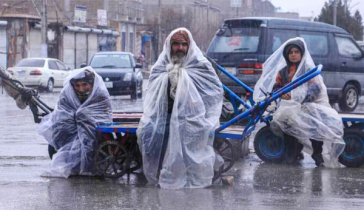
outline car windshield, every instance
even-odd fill
[[[24,59],[20,61],[15,67],[44,67],[45,61],[46,60],[40,59]]]
[[[130,68],[132,67],[130,59],[130,56],[126,54],[121,55],[119,54],[111,54],[107,55],[95,55],[92,60],[90,66],[94,68]]]
[[[233,52],[250,53],[257,52],[259,42],[259,38],[260,32],[259,28],[251,27],[244,27],[242,28],[236,28],[226,29],[226,31],[223,35],[219,36],[215,36],[215,37],[208,50],[209,53],[224,53]]]

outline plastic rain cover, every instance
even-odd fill
[[[313,152],[311,143],[309,139],[323,141],[323,150],[324,166],[333,168],[339,167],[338,156],[343,152],[345,145],[343,138],[343,126],[341,118],[336,110],[332,109],[329,103],[327,92],[322,76],[318,75],[309,81],[303,84],[297,88],[291,91],[291,100],[281,100],[278,104],[279,107],[273,115],[273,120],[271,124],[273,130],[278,135],[282,135],[282,131],[287,134],[296,137],[300,143],[304,144],[304,151],[310,154]],[[253,96],[255,101],[263,100],[265,96],[261,90],[265,92],[271,92],[276,80],[277,75],[281,69],[287,66],[286,60],[283,55],[284,47],[289,43],[299,40],[303,43],[305,51],[298,67],[292,81],[309,70],[315,67],[314,63],[307,49],[306,44],[302,38],[295,38],[287,41],[273,54],[266,61],[263,66],[263,72],[255,87]]]
[[[152,67],[146,97],[143,104],[144,114],[140,121],[137,133],[139,146],[143,156],[143,170],[147,179],[150,184],[158,184],[163,188],[172,189],[185,188],[194,188],[205,187],[211,185],[214,172],[213,169],[216,158],[220,164],[223,163],[220,156],[216,155],[212,146],[214,138],[214,130],[219,124],[219,118],[222,110],[223,92],[222,85],[216,74],[211,64],[203,55],[193,40],[191,33],[186,28],[180,28],[175,30],[167,37],[163,50],[154,66]],[[178,85],[176,91],[173,108],[170,121],[168,145],[159,178],[157,176],[165,129],[168,107],[167,95],[168,77],[167,69],[171,59],[170,53],[171,49],[170,40],[172,35],[181,29],[187,32],[190,40],[189,50],[179,71]]]
[[[58,152],[52,157],[51,171],[43,173],[43,176],[60,177],[68,178],[71,175],[95,175],[95,171],[93,157],[95,148],[98,146],[95,140],[94,130],[97,125],[112,122],[112,115],[111,106],[109,98],[109,94],[101,77],[90,67],[74,70],[64,81],[64,87],[60,95],[58,103],[54,111],[50,114],[43,118],[37,130],[39,134],[44,136],[51,146],[53,146]],[[82,105],[75,93],[70,81],[72,78],[76,78],[80,75],[84,75],[84,70],[89,70],[95,73],[94,85],[91,93]]]

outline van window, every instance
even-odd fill
[[[340,55],[345,57],[349,57],[351,58],[357,55],[361,55],[361,51],[358,48],[353,42],[350,38],[346,37],[342,37],[336,36],[335,39],[336,40],[339,52]]]
[[[215,37],[209,48],[208,52],[219,53],[235,52],[252,53],[257,52],[259,43],[260,29],[258,28],[248,27],[246,28],[231,28],[231,33],[228,28],[226,33],[220,36],[215,36]]]
[[[328,41],[327,34],[325,33],[317,33],[305,32],[301,32],[300,35],[305,41],[307,45],[308,50],[311,55],[324,56],[328,54]]]
[[[294,38],[298,36],[298,32],[295,30],[289,30],[275,29],[271,29],[270,28],[269,33],[272,34],[272,41],[267,43],[273,43],[270,45],[272,46],[267,48],[267,54],[271,54],[277,50],[281,45],[289,39]]]

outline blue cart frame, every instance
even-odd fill
[[[319,65],[280,89],[272,93],[267,94],[265,99],[255,104],[252,98],[253,90],[219,65],[216,67],[238,84],[245,88],[250,94],[249,98],[250,104],[245,101],[223,84],[223,88],[228,94],[234,105],[236,116],[228,122],[222,124],[215,132],[215,137],[214,148],[223,156],[225,163],[218,173],[220,174],[229,170],[235,162],[235,154],[232,144],[226,139],[233,139],[242,142],[248,137],[255,128],[255,124],[259,122],[268,122],[271,118],[268,116],[263,116],[266,107],[283,95],[287,93],[321,73],[322,69],[322,65]],[[116,134],[133,135],[135,136],[138,124],[137,122],[130,122],[128,123],[122,122],[121,122],[98,126],[96,129],[97,136],[101,138],[105,134]],[[121,165],[116,168],[118,169],[109,170],[108,167],[104,167],[101,171],[107,176],[112,177],[119,177],[130,171],[128,166],[125,167]],[[249,121],[245,128],[241,127],[237,129],[233,129],[234,131],[227,129],[242,119],[247,119]],[[112,151],[104,151],[111,153],[105,158],[113,159],[115,151],[118,152],[122,150],[123,154],[128,152],[124,151],[121,145],[117,146],[114,143]],[[234,100],[248,108],[244,112],[239,114],[237,111],[237,105]],[[104,164],[106,163],[102,160],[95,159],[96,164],[96,168],[100,169],[102,166],[97,164],[100,163]],[[215,139],[223,139],[219,143]],[[130,160],[124,160],[129,164]],[[112,142],[110,139],[105,142]],[[118,140],[114,138],[113,141]],[[125,162],[123,160],[118,162]],[[98,157],[97,153],[95,157]]]

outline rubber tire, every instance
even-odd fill
[[[53,92],[54,86],[54,81],[51,79],[49,79],[47,83],[47,85],[45,89],[47,92]]]
[[[298,141],[298,140],[291,136],[285,135],[285,137],[289,137],[291,142],[288,148],[286,142],[287,139],[276,136],[271,130],[269,126],[265,126],[256,133],[254,140],[254,149],[259,158],[265,162],[270,163],[280,163],[285,162],[289,164],[294,163],[298,158],[302,150],[303,146]],[[270,147],[273,143],[274,148]],[[290,151],[291,155],[288,155]],[[267,139],[272,141],[267,141]]]
[[[265,126],[257,132],[254,141],[254,148],[256,153],[260,159],[268,163],[280,163],[284,162],[288,164],[292,164],[298,160],[303,148],[303,145],[299,143],[297,139],[291,136],[285,134],[283,138],[275,135],[271,130],[269,126]],[[266,147],[266,143],[271,143],[266,141],[267,137],[269,138],[273,137],[279,141],[276,147],[275,151],[271,151],[273,148]],[[277,143],[276,141],[272,143]],[[288,141],[287,143],[287,139],[289,139]]]
[[[344,111],[345,112],[351,112],[355,110],[359,102],[359,92],[356,86],[352,85],[353,84],[349,84],[345,86],[343,90],[343,95],[341,99],[339,101],[339,106],[340,110]],[[347,103],[347,99],[346,99],[350,90],[354,90],[356,94],[356,102],[354,106],[352,107],[350,107]]]
[[[50,159],[52,159],[53,155],[57,153],[57,152],[53,146],[49,145],[48,146],[48,152]]]
[[[256,133],[254,140],[254,149],[258,157],[265,162],[272,163],[280,163],[284,161],[285,157],[285,140],[280,137],[276,136],[271,130],[269,126],[266,126],[262,128]],[[271,149],[266,147],[265,143],[266,143],[267,138],[271,139],[272,137],[277,139],[275,141],[279,140],[277,141],[279,142],[272,142],[276,144],[277,151],[270,152]]]
[[[347,167],[359,167],[363,165],[364,163],[364,133],[361,129],[360,127],[350,127],[344,129],[344,137],[343,137],[346,144],[344,152],[339,156],[339,162]],[[356,148],[355,154],[348,154],[348,153],[352,148]],[[349,141],[353,138],[354,142]]]

